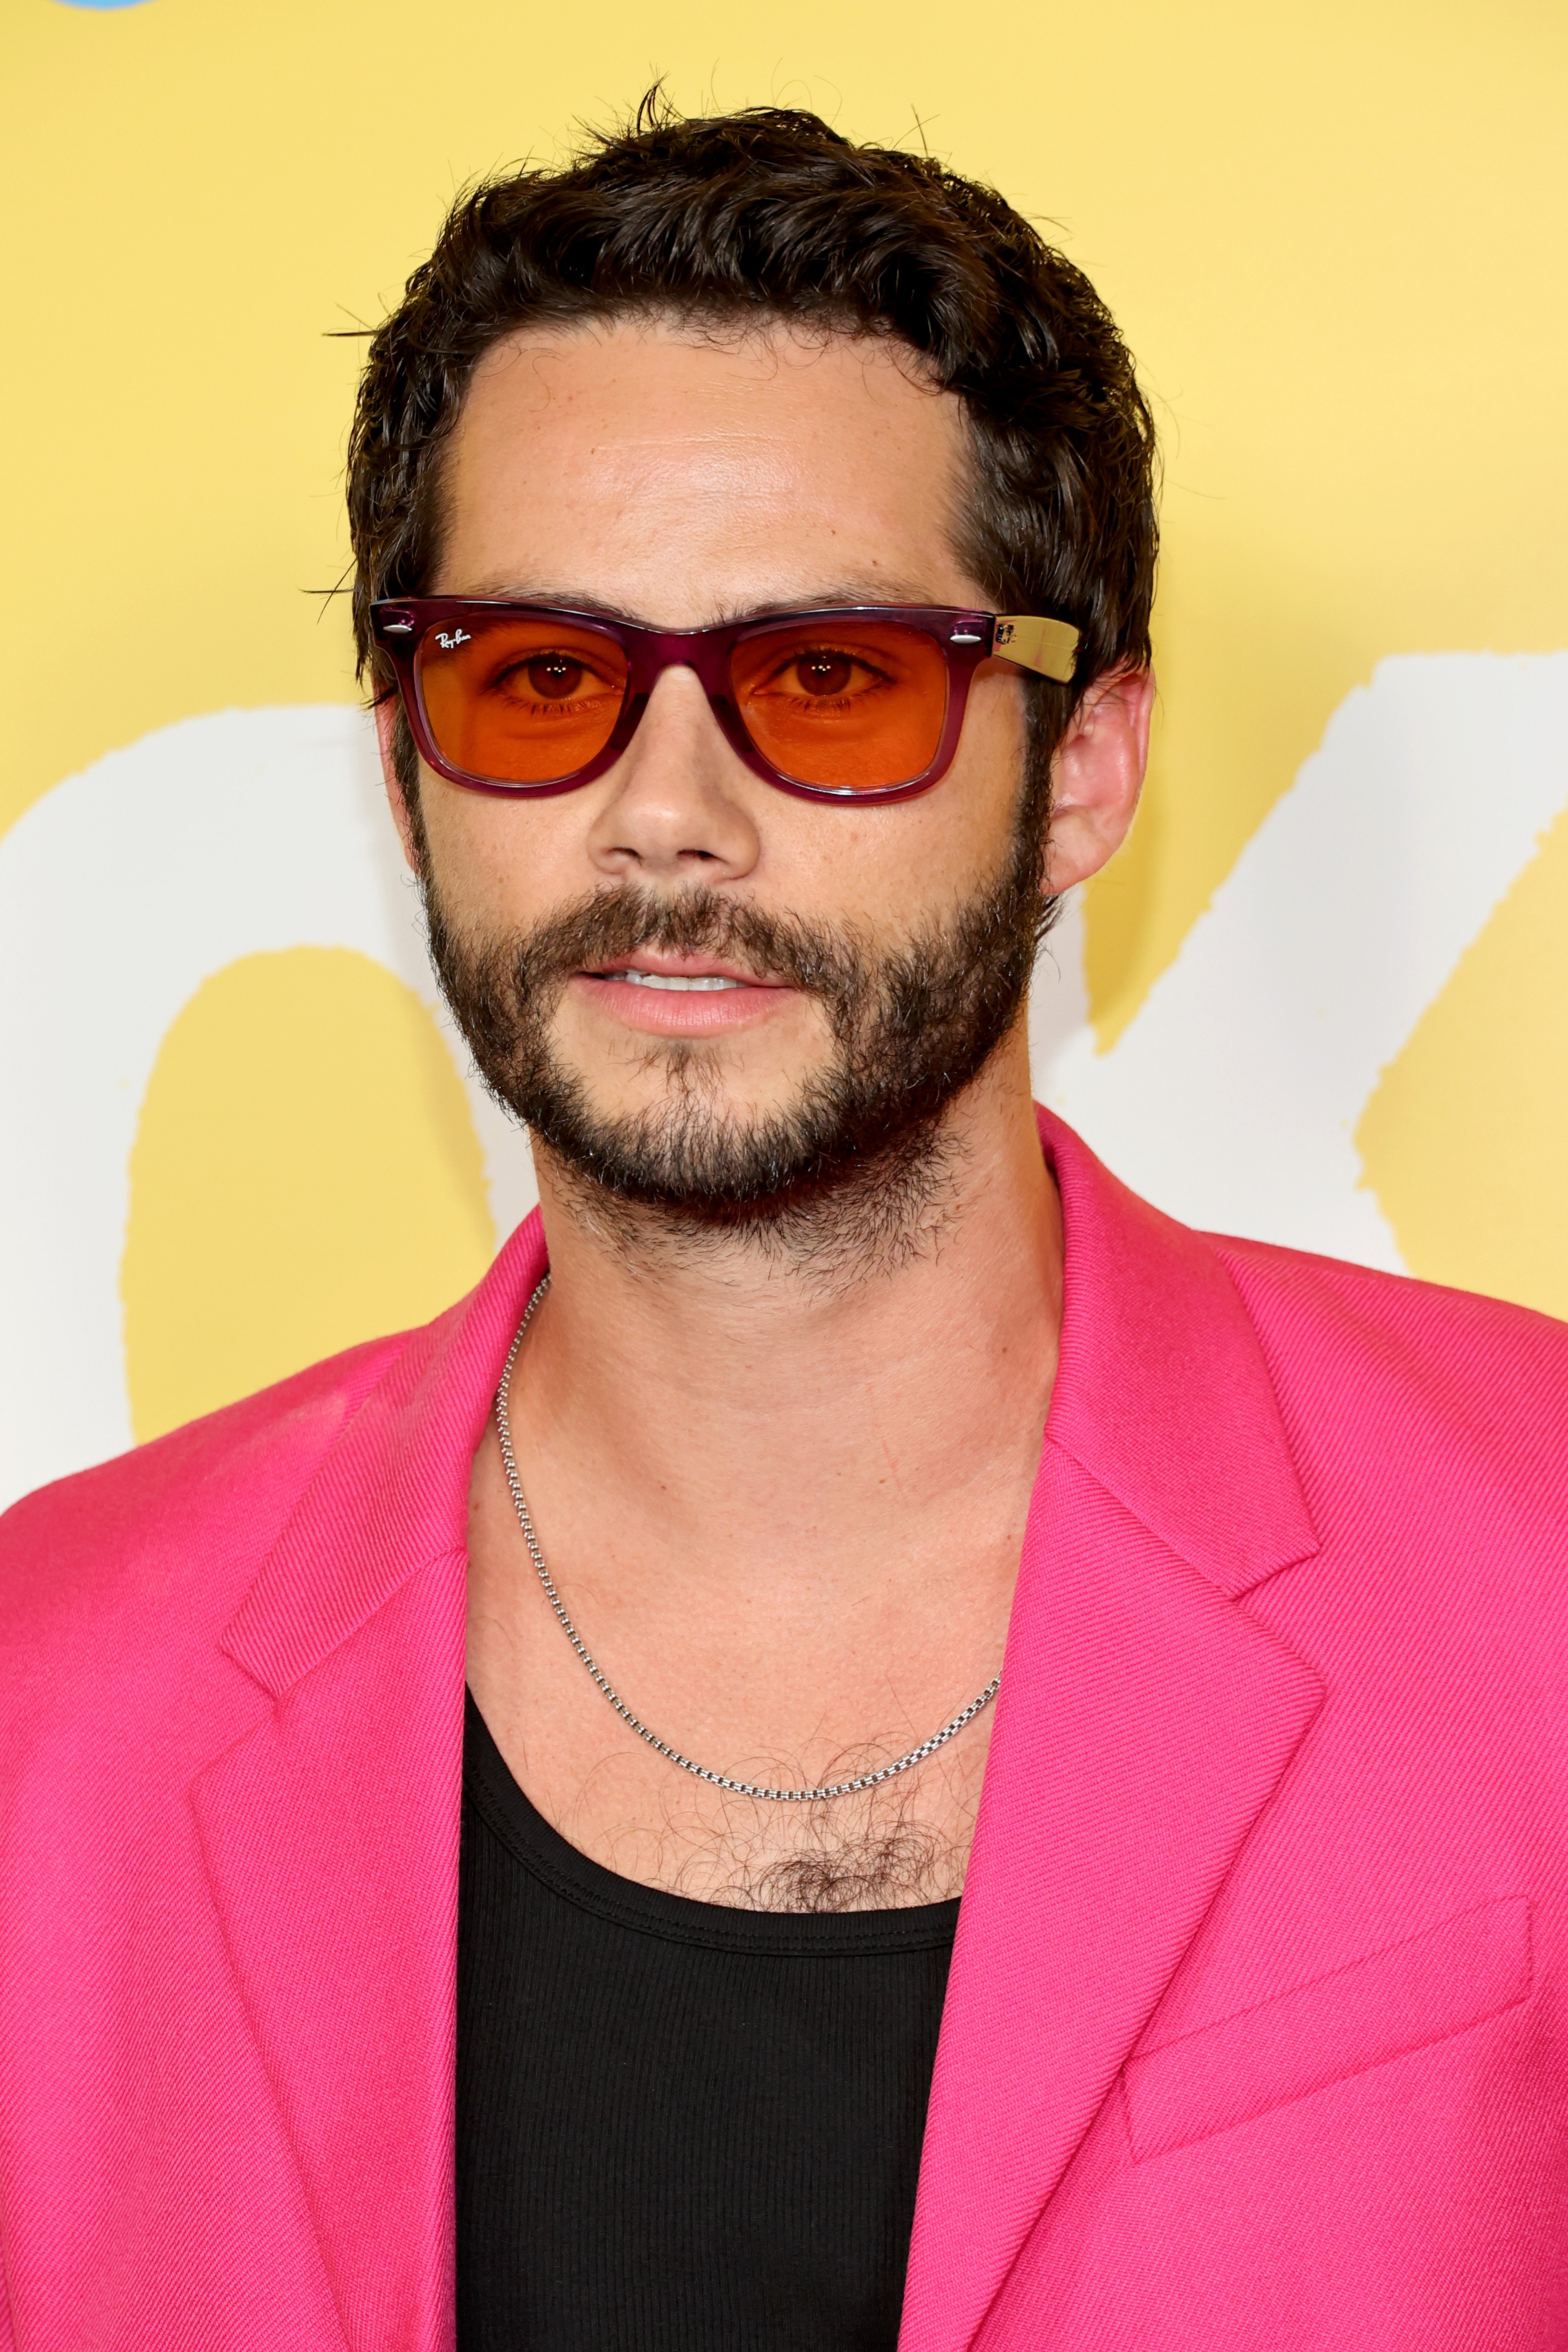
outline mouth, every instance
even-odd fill
[[[684,974],[646,971],[632,965],[591,975],[599,979],[622,982],[627,984],[674,992],[715,992],[741,988],[751,983],[716,974]]]
[[[797,993],[788,983],[768,980],[714,959],[668,954],[646,949],[612,964],[579,971],[574,987],[614,1018],[633,1028],[668,1034],[701,1034],[745,1025],[766,1016]]]

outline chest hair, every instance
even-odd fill
[[[977,1775],[972,1801],[967,1773],[934,1774],[930,1765],[876,1790],[816,1802],[784,1803],[750,1799],[697,1785],[670,1792],[664,1802],[649,1870],[648,1822],[626,1828],[627,1860],[634,1840],[641,1866],[634,1874],[692,1899],[734,1907],[784,1914],[824,1914],[894,1909],[950,1900],[962,1893],[978,1795]],[[612,1853],[622,1843],[614,1835],[608,1842]]]

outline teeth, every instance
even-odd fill
[[[687,976],[646,972],[631,967],[608,973],[606,977],[652,988],[671,991],[715,991],[737,988],[746,984],[739,981],[717,975]]]

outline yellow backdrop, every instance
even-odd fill
[[[462,182],[528,156],[553,157],[574,121],[610,119],[659,70],[679,103],[805,102],[859,137],[920,142],[1001,186],[1089,270],[1121,320],[1161,412],[1166,445],[1165,564],[1157,625],[1162,706],[1151,793],[1131,850],[1089,898],[1083,963],[1098,1045],[1111,1048],[1337,709],[1387,655],[1542,652],[1568,646],[1568,325],[1561,293],[1568,16],[1550,0],[1330,0],[1259,9],[1253,0],[1125,0],[1094,8],[955,9],[936,0],[795,0],[786,13],[712,6],[549,8],[535,1],[153,0],[111,11],[8,0],[0,186],[7,238],[5,672],[10,683],[0,827],[100,756],[195,713],[353,698],[344,610],[313,597],[343,572],[341,465],[360,344],[334,335],[381,317]],[[353,1337],[427,1313],[477,1273],[493,1237],[462,1089],[446,1080],[427,1006],[365,960],[301,947],[238,964],[180,1014],[148,1090],[133,1157],[123,1277],[133,1424],[142,1435]],[[1568,1044],[1568,818],[1469,945],[1369,1101],[1357,1135],[1365,1173],[1410,1268],[1568,1312],[1564,1048]],[[1488,825],[1484,777],[1467,823]]]

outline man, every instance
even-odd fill
[[[1099,869],[1128,829],[1145,762],[1154,534],[1150,421],[1116,331],[1085,281],[997,198],[917,159],[850,146],[808,115],[678,122],[653,115],[558,176],[523,174],[462,201],[371,352],[351,452],[356,615],[399,824],[446,989],[488,1082],[531,1129],[542,1202],[476,1293],[426,1330],[373,1344],[20,1506],[5,1523],[0,2217],[17,2347],[1549,2347],[1568,2333],[1568,2118],[1563,2057],[1568,1333],[1528,1313],[1174,1225],[1132,1198],[1029,1095],[1023,1013],[1054,896]]]

